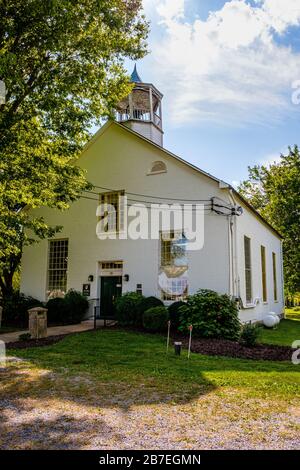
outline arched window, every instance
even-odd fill
[[[151,168],[148,173],[148,175],[154,175],[162,173],[166,173],[167,172],[167,168],[165,163],[162,161],[156,161],[152,163]]]

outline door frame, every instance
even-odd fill
[[[123,261],[117,260],[111,260],[109,261],[104,261],[98,262],[98,266],[97,289],[98,306],[97,308],[98,312],[97,317],[101,319],[102,318],[101,313],[101,277],[119,277],[121,281],[121,295],[123,292]],[[106,267],[107,265],[113,265],[107,269]],[[116,267],[112,267],[115,263]]]

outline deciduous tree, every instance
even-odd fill
[[[23,246],[37,239],[52,236],[60,228],[48,226],[45,220],[33,217],[30,209],[43,206],[65,209],[89,186],[82,171],[74,163],[83,145],[89,137],[92,125],[100,124],[103,117],[110,116],[115,104],[130,91],[131,87],[124,66],[124,58],[138,59],[146,53],[145,39],[147,35],[148,26],[141,12],[141,0],[0,0],[0,79],[4,80],[7,90],[6,103],[0,106],[0,285],[3,295],[9,295],[12,289],[12,276],[20,261]]]
[[[280,161],[267,165],[249,167],[249,179],[243,182],[239,188],[240,193],[249,200],[249,201],[284,237],[283,247],[284,253],[284,266],[286,293],[293,294],[300,291],[300,156],[298,146],[292,148],[290,147],[287,155],[281,155]]]

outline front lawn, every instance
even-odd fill
[[[279,363],[204,356],[192,354],[189,362],[185,350],[181,357],[175,357],[172,348],[166,357],[164,337],[108,329],[69,336],[53,346],[8,352],[22,358],[23,362],[10,362],[7,370],[1,373],[0,408],[2,419],[0,425],[0,448],[103,449],[161,449],[290,448],[298,448],[300,379],[300,368],[288,362]]]
[[[294,320],[286,319],[281,321],[279,325],[273,329],[262,328],[259,339],[263,343],[268,344],[283,345],[291,347],[293,342],[300,339],[300,322]]]
[[[296,307],[292,308],[286,308],[285,311],[285,315],[287,319],[295,320],[300,321],[300,307]]]

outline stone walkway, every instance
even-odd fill
[[[49,327],[47,329],[47,337],[59,335],[63,335],[72,333],[76,333],[90,330],[94,328],[94,320],[85,320],[79,324]],[[0,334],[0,341],[7,343],[18,341],[21,334],[28,333],[28,330],[21,331],[17,331],[9,333]],[[97,326],[103,326],[103,320],[97,320]]]

